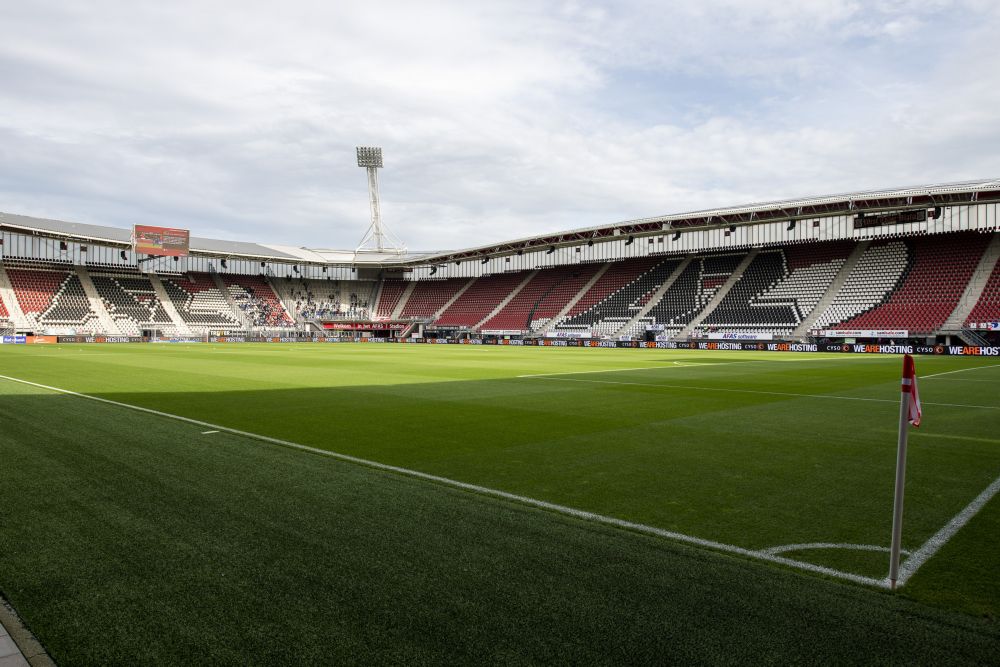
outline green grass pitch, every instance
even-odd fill
[[[994,497],[967,511],[1000,477],[1000,359],[918,357],[924,424],[910,434],[903,547],[918,553],[950,522],[964,521],[896,593],[848,579],[881,581],[887,573],[901,360],[890,356],[406,345],[77,345],[0,347],[0,375],[206,422],[204,426],[0,379],[0,590],[60,664],[238,664],[508,662],[623,663],[871,662],[983,664],[1000,654],[1000,500]],[[239,435],[211,424],[474,485],[639,525],[630,529]]]

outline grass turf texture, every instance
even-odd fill
[[[363,657],[381,660],[616,660],[755,661],[871,659],[886,650],[898,660],[980,660],[998,651],[996,623],[934,610],[932,606],[995,618],[1000,607],[997,501],[993,501],[908,583],[902,594],[916,601],[647,538],[272,446],[4,381],[0,386],[0,478],[0,586],[59,662],[183,662],[201,654],[227,662]],[[389,463],[752,549],[807,542],[888,543],[900,362],[894,357],[401,346],[77,346],[0,348],[0,373]],[[935,402],[999,407],[1000,369],[994,359],[919,358],[919,375],[982,367],[922,381],[926,425],[912,434],[903,547],[914,550],[1000,474],[1000,410],[928,405]],[[887,557],[866,552],[810,550],[793,557],[871,576],[884,576]],[[870,402],[795,396],[790,393],[881,399]],[[554,379],[517,376],[569,372]]]

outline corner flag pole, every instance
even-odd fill
[[[905,355],[901,385],[901,398],[893,515],[889,577],[892,590],[895,590],[899,572],[905,479],[905,468],[908,434],[908,424],[919,426],[921,418],[921,412],[913,358],[909,355]]]

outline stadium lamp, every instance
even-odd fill
[[[433,275],[436,274],[437,270],[437,266],[433,266],[430,268],[429,275]]]
[[[672,239],[672,240],[676,241],[680,239],[681,235],[681,233],[680,231],[676,231],[673,236]]]
[[[485,265],[486,264],[489,262],[489,257],[485,258],[481,261],[481,264]]]
[[[461,261],[460,260],[456,260],[455,263],[456,266],[460,266],[461,265]]]
[[[796,220],[789,220],[788,227],[787,225],[786,231],[791,231],[795,229],[797,222]]]
[[[356,150],[358,166],[366,169],[368,178],[369,192],[369,199],[371,214],[371,223],[355,252],[364,250],[382,252],[389,251],[399,253],[406,251],[404,245],[397,239],[383,226],[381,218],[378,185],[378,175],[377,171],[384,166],[381,147],[359,146]]]
[[[229,268],[228,267],[226,259],[222,258],[224,259],[221,259],[221,267],[225,269],[225,268]]]
[[[517,255],[520,256],[522,256],[524,251],[522,250],[524,249],[520,249],[517,251]]]
[[[730,233],[734,233],[736,230],[736,225],[732,225],[729,227],[729,231]]]
[[[356,150],[358,166],[364,168],[383,168],[383,164],[382,151],[380,147],[357,147]]]
[[[550,255],[554,253],[556,248],[555,248],[554,244],[553,246],[552,244],[546,252],[547,255]]]
[[[591,247],[594,245],[594,241],[593,239],[589,239],[587,243],[588,248],[589,247]]]
[[[296,274],[300,273],[299,267],[297,265],[293,265],[293,270]]]
[[[634,240],[634,236],[630,235],[631,236],[628,236],[626,241],[625,244],[627,246],[633,244]]]
[[[322,269],[322,273],[326,274],[327,272],[327,266],[323,266]]]
[[[123,260],[127,261],[127,255],[125,250],[121,250],[120,253],[120,258]]]
[[[262,261],[260,264],[261,268],[265,268],[266,266],[266,262]]]

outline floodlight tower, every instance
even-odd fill
[[[368,251],[405,253],[405,247],[382,226],[380,211],[377,170],[383,167],[382,151],[381,147],[356,147],[358,167],[367,168],[371,213],[371,224],[356,251],[368,250]]]

